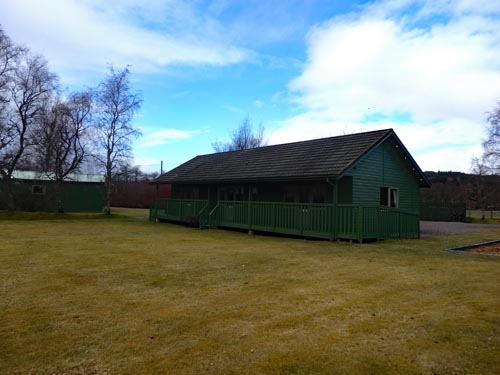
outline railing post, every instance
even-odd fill
[[[277,212],[276,207],[276,203],[273,203],[272,208],[273,225],[273,231],[276,232]]]
[[[363,234],[363,206],[358,206],[358,241],[361,242],[362,242]]]
[[[153,221],[152,218],[153,218],[153,214],[154,208],[156,204],[156,199],[153,205],[154,206],[150,208],[149,213],[149,221]]]
[[[401,231],[402,233],[401,220],[401,211],[398,210],[397,213],[398,211],[398,228],[399,236],[400,240],[402,238],[402,234]]]
[[[331,211],[332,220],[333,230],[333,239],[337,239],[338,233],[337,222],[338,224],[338,206],[334,204],[330,207]]]
[[[381,237],[380,229],[381,225],[381,208],[379,207],[377,207],[377,212],[376,216],[377,224],[376,222],[377,234],[377,239],[378,241]]]
[[[248,189],[248,196],[247,211],[247,215],[248,229],[251,230],[252,228],[252,209],[251,190],[251,186],[249,186]]]

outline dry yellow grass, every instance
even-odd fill
[[[4,220],[0,222],[0,374],[489,374],[500,373],[500,258],[488,256],[445,252],[445,248],[500,238],[499,229],[458,236],[365,244],[355,244],[247,235],[242,233],[216,230],[198,230],[170,224],[158,224],[136,219],[141,216],[137,210],[131,219],[61,220]]]

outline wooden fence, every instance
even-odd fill
[[[466,203],[435,203],[423,202],[421,205],[420,215],[422,220],[431,221],[463,222],[466,218]]]
[[[392,208],[377,206],[314,204],[250,201],[221,201],[212,205],[206,200],[159,199],[150,213],[150,219],[163,219],[191,223],[195,222],[201,227],[227,227],[329,239],[349,239],[360,241],[371,239],[400,238],[419,238],[419,214]]]

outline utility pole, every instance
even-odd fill
[[[156,187],[156,199],[160,198],[159,197],[159,185],[157,182]],[[163,160],[161,160],[160,169],[160,177],[163,173]]]

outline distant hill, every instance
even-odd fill
[[[458,203],[465,202],[468,208],[472,209],[481,208],[481,203],[484,202],[484,207],[490,209],[500,209],[500,176],[496,175],[480,176],[461,172],[445,171],[426,171],[425,174],[428,177],[432,184],[431,188],[425,188],[421,189],[421,200],[425,203]]]

